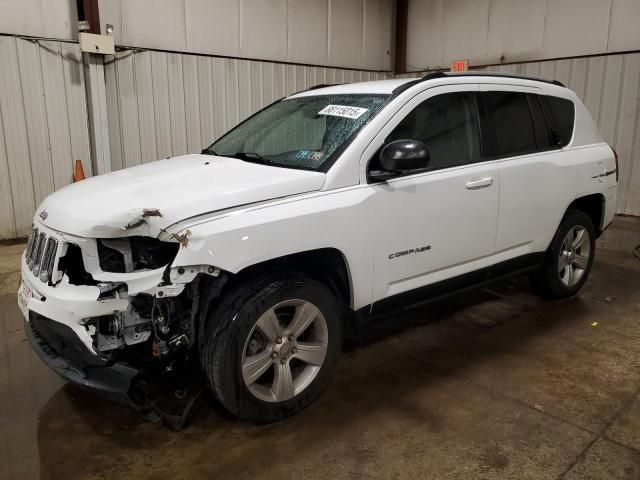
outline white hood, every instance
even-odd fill
[[[318,190],[322,187],[325,177],[323,173],[261,165],[230,158],[205,155],[189,155],[153,162],[87,179],[60,189],[46,198],[36,212],[47,226],[59,231],[84,237],[105,238],[139,235],[157,236],[163,229],[177,222],[195,216],[236,206]]]

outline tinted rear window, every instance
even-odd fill
[[[541,102],[551,135],[553,144],[560,147],[566,146],[571,140],[573,133],[575,117],[575,108],[572,101],[562,98],[550,96],[540,96]]]
[[[485,156],[494,157],[513,156],[535,151],[537,146],[533,122],[526,94],[518,92],[485,92],[480,95],[484,104],[485,120],[488,124],[486,130],[489,134],[491,141],[484,152]]]

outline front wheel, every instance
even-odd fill
[[[240,285],[223,298],[208,324],[202,358],[203,367],[214,395],[229,412],[242,419],[257,423],[272,422],[295,414],[314,401],[329,382],[330,374],[338,359],[342,345],[342,320],[338,301],[328,288],[313,279],[296,274],[285,276],[266,276],[250,284]]]
[[[563,219],[546,253],[544,262],[541,268],[531,276],[532,285],[536,291],[546,298],[551,299],[557,299],[566,298],[575,294],[582,288],[590,272],[595,252],[595,230],[591,218],[584,212],[577,210],[570,210]]]

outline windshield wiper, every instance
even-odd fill
[[[217,153],[213,150],[209,148],[206,148],[201,151],[201,154],[206,155],[212,155],[217,156]]]
[[[268,159],[256,153],[252,152],[237,152],[233,157],[249,162],[263,164],[272,164],[271,160]]]

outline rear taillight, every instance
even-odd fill
[[[616,183],[618,183],[619,175],[619,160],[618,155],[614,148],[611,145],[610,147],[614,154],[615,163],[616,173]]]

